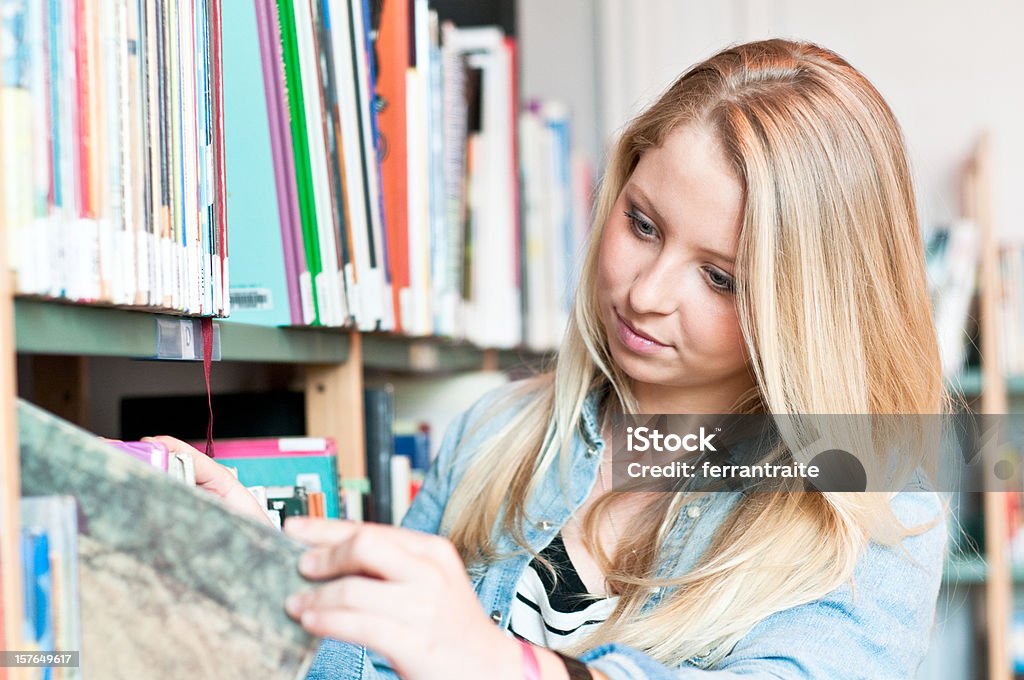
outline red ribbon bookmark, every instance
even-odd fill
[[[205,454],[210,457],[214,457],[213,428],[213,415],[211,385],[211,368],[213,348],[213,319],[205,316],[201,321],[201,328],[203,348],[203,364],[206,390],[208,401],[208,420],[206,449]]]

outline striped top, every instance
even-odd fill
[[[539,553],[558,569],[559,578],[555,581],[548,570],[534,558],[521,575],[511,609],[509,627],[510,632],[535,644],[552,649],[562,649],[588,635],[613,612],[619,598],[615,596],[598,599],[581,597],[587,590],[568,556],[561,534],[557,533],[549,545]]]

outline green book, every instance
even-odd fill
[[[285,614],[284,602],[289,593],[312,587],[297,572],[297,562],[305,547],[268,525],[236,513],[211,494],[183,484],[117,450],[96,437],[24,401],[19,401],[18,413],[22,496],[67,495],[76,497],[80,510],[78,542],[82,649],[81,660],[84,677],[137,679],[146,677],[232,679],[303,678],[315,654],[318,642]]]
[[[290,117],[298,199],[304,246],[313,291],[314,309],[314,320],[312,325],[321,325],[321,312],[322,302],[316,293],[316,283],[319,279],[322,269],[319,247],[317,219],[314,203],[309,143],[302,96],[302,84],[293,0],[277,0],[282,48],[282,56]]]

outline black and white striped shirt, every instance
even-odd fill
[[[535,644],[552,649],[561,649],[589,634],[613,612],[619,596],[606,597],[598,599],[593,596],[585,597],[587,590],[568,556],[561,534],[559,532],[549,545],[539,553],[556,567],[559,577],[556,582],[546,568],[535,559],[530,562],[520,578],[511,609],[509,629],[512,633]]]

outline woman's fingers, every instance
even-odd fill
[[[300,573],[313,580],[321,580],[347,574],[362,574],[394,581],[416,581],[431,580],[445,569],[461,571],[461,563],[447,540],[433,535],[381,524],[314,518],[289,518],[285,525],[285,533],[314,546],[300,561]]]
[[[387,615],[372,614],[337,609],[320,611],[307,610],[300,619],[304,629],[316,637],[328,637],[367,647],[382,655],[395,668],[409,668],[415,665],[417,657],[417,631],[407,626],[395,622],[394,618]]]
[[[230,471],[190,445],[173,437],[163,435],[144,438],[140,441],[154,441],[165,445],[170,453],[188,454],[192,457],[195,469],[196,485],[213,492],[218,495],[224,496],[237,481]]]
[[[170,436],[145,437],[140,441],[153,441],[163,444],[171,454],[186,454],[192,457],[195,474],[196,486],[217,496],[232,509],[265,523],[273,525],[259,501],[248,490],[228,468],[216,462],[187,443]]]
[[[320,611],[340,609],[356,612],[391,614],[404,610],[409,604],[407,595],[403,595],[402,587],[383,580],[360,576],[346,576],[329,582],[317,589],[291,595],[286,603],[286,611],[294,618],[299,618],[306,610]]]

